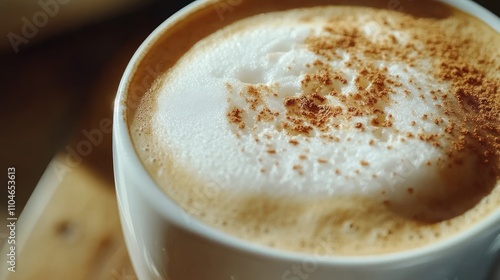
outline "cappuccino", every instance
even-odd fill
[[[213,0],[150,46],[130,85],[128,122],[136,150],[146,169],[168,196],[187,212],[209,225],[240,238],[266,246],[290,251],[336,255],[368,255],[389,253],[420,247],[443,239],[465,230],[498,209],[500,202],[499,172],[500,138],[500,35],[475,18],[438,3],[422,1],[393,10],[383,6],[387,1],[344,3],[338,1],[276,1],[243,1],[222,19]]]

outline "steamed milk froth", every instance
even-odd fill
[[[447,49],[447,41],[458,42],[472,33],[463,24],[473,25],[469,18],[457,15],[451,19],[419,19],[396,12],[365,8],[317,7],[256,15],[229,25],[197,43],[168,72],[161,76],[142,100],[131,126],[132,135],[139,154],[153,176],[170,197],[192,214],[209,224],[240,237],[266,245],[288,250],[345,255],[357,255],[383,253],[417,247],[453,234],[494,209],[499,202],[496,184],[498,180],[498,114],[482,114],[481,102],[498,109],[498,54],[484,64],[487,70],[450,64],[447,56],[477,49],[486,41],[472,42],[468,49]],[[439,29],[444,28],[460,30],[456,38],[442,39],[453,32]],[[488,93],[487,100],[468,93],[482,91]]]

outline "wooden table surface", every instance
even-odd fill
[[[111,132],[108,128],[111,120],[112,104],[119,80],[128,61],[137,47],[150,32],[170,14],[190,1],[177,1],[169,3],[155,4],[136,13],[86,28],[66,36],[26,50],[17,55],[0,54],[0,102],[3,106],[0,117],[8,134],[17,137],[1,137],[0,141],[2,162],[0,167],[3,172],[9,166],[16,166],[19,212],[24,208],[16,226],[16,272],[12,273],[7,270],[6,260],[7,246],[0,253],[0,280],[56,280],[60,279],[87,280],[136,280],[123,240],[119,219],[113,179],[111,149]],[[7,241],[5,229],[0,229],[0,246]],[[90,141],[87,135],[92,131],[103,135]],[[5,211],[1,211],[0,219],[5,220]],[[38,185],[32,194],[30,185]],[[27,196],[30,201],[24,206]]]

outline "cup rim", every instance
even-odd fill
[[[439,253],[456,247],[486,231],[493,229],[498,233],[500,229],[495,229],[500,223],[500,208],[494,211],[486,217],[465,230],[445,239],[413,249],[389,253],[361,256],[318,255],[307,253],[301,253],[276,249],[241,239],[205,224],[194,217],[190,217],[182,208],[165,194],[156,184],[141,161],[133,145],[126,118],[127,108],[125,101],[128,93],[129,83],[133,76],[136,68],[140,63],[150,46],[155,44],[156,40],[161,36],[164,30],[174,25],[178,20],[202,7],[219,2],[218,0],[195,0],[168,18],[152,32],[136,51],[128,64],[120,82],[114,106],[113,139],[114,148],[118,143],[126,152],[119,155],[122,161],[134,166],[141,183],[141,190],[148,200],[160,214],[171,222],[190,232],[194,233],[216,242],[238,250],[272,259],[277,259],[287,261],[300,262],[307,258],[314,257],[318,264],[332,265],[374,267],[384,264],[394,264],[417,259],[424,261]],[[439,2],[444,3],[470,15],[480,20],[500,33],[500,18],[475,2],[468,0],[435,0]],[[117,183],[117,196],[121,192]]]

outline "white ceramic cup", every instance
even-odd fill
[[[207,1],[195,1],[168,19],[152,33],[137,51],[127,68],[120,85],[114,111],[113,146],[114,165],[118,199],[123,230],[131,259],[139,279],[206,280],[300,280],[311,279],[324,280],[328,279],[349,280],[481,280],[486,279],[492,268],[492,264],[500,249],[500,209],[469,229],[439,242],[417,249],[384,255],[361,257],[342,257],[298,254],[279,251],[252,244],[221,232],[201,223],[188,215],[162,192],[148,174],[135,152],[129,133],[125,115],[127,111],[125,100],[129,91],[129,85],[139,63],[151,45],[167,29],[171,28],[182,18],[196,10]],[[500,32],[500,19],[485,9],[468,0],[444,0],[444,2],[479,18]]]

